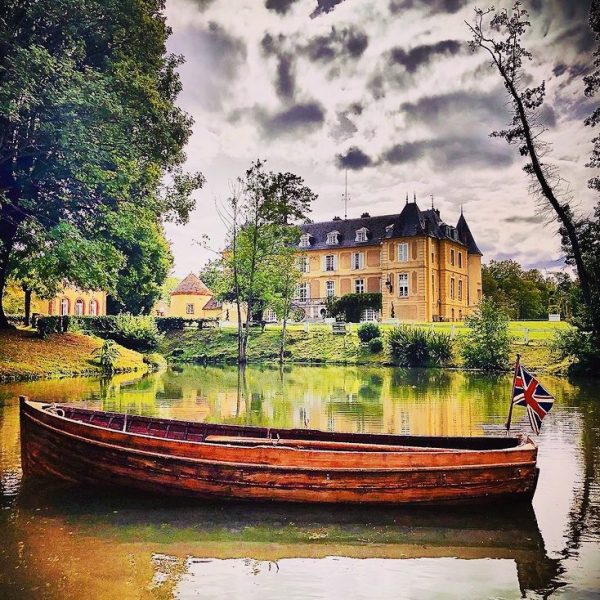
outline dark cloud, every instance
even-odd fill
[[[424,10],[431,14],[444,13],[454,14],[470,1],[468,0],[391,0],[389,4],[389,9],[392,14],[397,14],[406,10],[417,9]]]
[[[463,43],[455,40],[445,40],[432,44],[427,44],[416,46],[407,51],[403,48],[399,47],[393,48],[390,53],[390,62],[404,66],[408,72],[412,73],[416,72],[419,68],[427,64],[436,56],[453,56],[459,53],[465,47]]]
[[[340,154],[336,155],[336,163],[338,167],[342,169],[359,170],[371,165],[373,163],[372,159],[359,148],[355,146],[349,148],[345,154]]]
[[[342,141],[349,138],[358,130],[353,121],[349,118],[347,113],[341,112],[343,113],[337,113],[337,123],[331,127],[331,136],[337,141]]]
[[[200,12],[204,12],[214,1],[215,0],[193,0],[193,4],[199,8]]]
[[[351,104],[348,108],[348,112],[358,116],[362,114],[363,110],[363,107],[361,103],[357,102]]]
[[[537,117],[539,122],[543,127],[550,128],[555,128],[557,120],[556,118],[556,114],[553,108],[550,104],[546,103],[538,110]]]
[[[317,17],[323,14],[326,14],[334,10],[336,6],[343,2],[345,0],[317,0],[317,6],[311,14],[310,17],[313,18]]]
[[[544,222],[544,217],[539,215],[534,215],[526,216],[516,215],[514,216],[510,216],[503,219],[504,223],[531,223],[536,224]]]
[[[284,15],[288,12],[290,8],[297,0],[266,0],[265,5],[266,8],[279,14]]]
[[[321,105],[314,101],[294,105],[286,109],[272,115],[268,115],[262,112],[258,112],[258,117],[264,132],[269,135],[277,135],[311,130],[319,127],[324,123],[325,114]]]
[[[263,53],[267,56],[275,56],[277,60],[276,75],[274,84],[278,96],[282,99],[293,99],[296,87],[295,82],[295,60],[293,54],[285,49],[286,43],[286,39],[285,35],[273,36],[270,34],[266,34],[261,41],[261,46]]]
[[[429,123],[446,123],[460,116],[466,117],[472,121],[474,126],[479,123],[490,124],[490,128],[506,122],[510,115],[505,94],[503,88],[498,88],[490,92],[458,92],[434,96],[425,96],[413,103],[404,103],[400,105],[400,109],[409,121]]]
[[[507,146],[498,141],[493,141],[486,137],[474,137],[448,136],[450,137],[427,140],[422,140],[397,144],[383,153],[380,162],[397,165],[417,162],[421,159],[426,159],[437,167],[447,169],[465,167],[492,167],[496,168],[508,166],[514,162],[514,152]]]
[[[368,44],[368,36],[360,29],[351,26],[343,29],[337,29],[333,27],[328,35],[315,37],[310,40],[302,50],[312,62],[328,62],[338,57],[344,56],[356,59],[362,55]]]
[[[187,61],[179,68],[184,81],[196,82],[196,85],[184,87],[184,92],[204,109],[212,111],[221,110],[223,100],[230,95],[232,84],[237,78],[240,67],[245,62],[247,54],[246,46],[243,40],[232,35],[221,25],[211,21],[206,24],[194,26],[182,30],[177,36],[173,36],[171,50],[175,53],[190,57],[198,57],[196,61]]]

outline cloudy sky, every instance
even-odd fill
[[[474,6],[488,7],[483,0],[394,0],[167,0],[167,19],[173,31],[168,50],[186,57],[180,70],[183,86],[179,103],[194,119],[193,135],[187,149],[189,170],[201,170],[208,182],[196,195],[198,205],[188,225],[166,227],[175,257],[175,274],[180,276],[199,269],[212,253],[195,242],[208,235],[213,249],[222,247],[225,229],[215,207],[227,197],[228,184],[258,158],[266,159],[269,169],[291,171],[303,177],[318,196],[311,216],[316,221],[343,215],[344,175],[348,167],[349,217],[400,212],[408,192],[425,209],[431,205],[431,195],[447,223],[456,223],[462,206],[485,260],[513,258],[527,266],[555,269],[562,263],[555,225],[545,226],[527,192],[527,181],[517,149],[489,136],[490,131],[505,126],[509,117],[504,89],[482,53],[471,54],[466,43],[470,36],[464,21],[472,21]],[[583,167],[590,153],[592,132],[582,124],[592,105],[583,95],[582,76],[590,66],[595,41],[586,23],[590,0],[525,0],[534,27],[525,40],[535,59],[526,66],[534,84],[545,78],[548,94],[542,116],[553,151],[549,158],[568,182],[579,210],[588,212],[595,199],[585,185],[592,171]]]

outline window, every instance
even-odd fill
[[[458,267],[461,268],[462,268],[462,252],[459,252],[458,255]]]
[[[399,273],[398,276],[398,297],[409,297],[409,278],[408,273]]]
[[[339,243],[338,239],[339,233],[338,231],[334,231],[327,234],[327,238],[326,243],[329,245],[336,245]]]
[[[352,254],[352,269],[362,269],[364,266],[364,253],[360,252],[357,252]]]
[[[69,305],[69,300],[66,298],[62,298],[60,304],[60,314],[61,316],[65,316],[69,314],[69,310],[70,306]]]
[[[459,321],[462,321],[463,319],[463,317],[462,310],[459,310],[458,317]]]
[[[326,297],[335,297],[335,282],[331,280],[327,281],[326,282]]]
[[[458,282],[458,300],[462,300],[463,296],[463,282],[464,281],[460,280]]]
[[[397,245],[398,251],[398,261],[401,262],[407,262],[408,260],[408,243],[402,243]]]
[[[366,228],[362,228],[358,230],[357,229],[356,234],[355,241],[358,242],[366,242],[368,241],[367,237],[368,231]]]
[[[355,279],[355,284],[354,288],[355,293],[360,294],[364,293],[365,290],[364,281],[363,279],[357,279],[356,281]]]
[[[186,314],[190,315],[194,314],[194,305],[193,303],[189,303],[187,304],[186,305]]]
[[[84,303],[83,299],[80,298],[76,300],[75,305],[75,315],[78,316],[83,316],[84,312]]]
[[[362,312],[361,317],[361,321],[364,322],[376,322],[378,319],[379,315],[378,311],[372,308],[367,308]]]
[[[296,300],[300,302],[305,302],[308,300],[309,296],[308,286],[308,282],[304,282],[296,285]]]
[[[450,283],[450,298],[453,299],[455,298],[455,279],[453,278],[451,278]]]
[[[435,262],[435,254],[433,251],[431,254],[431,261],[433,265]]]
[[[435,292],[435,276],[432,272],[431,278],[432,294],[432,296],[434,296]]]
[[[96,300],[92,299],[91,301],[90,299],[89,310],[89,314],[92,316],[97,316],[98,314],[98,303]]]
[[[310,234],[306,233],[307,234],[302,234],[300,238],[300,247],[309,247],[310,245]]]
[[[451,310],[451,320],[454,321],[455,319],[455,310],[453,307]]]
[[[450,264],[453,265],[455,264],[455,253],[454,249],[451,249],[450,252]]]
[[[324,258],[324,270],[327,271],[335,271],[336,263],[334,255],[326,255]]]
[[[300,272],[304,273],[308,273],[310,269],[309,262],[309,258],[306,256],[302,256],[297,258],[297,267]]]

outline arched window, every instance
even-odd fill
[[[63,316],[69,315],[70,305],[68,298],[62,298],[60,302],[60,315]]]
[[[75,315],[78,316],[83,316],[84,314],[84,303],[83,299],[79,298],[78,298],[75,303]]]
[[[91,299],[89,305],[89,312],[90,316],[97,316],[98,312],[98,303],[95,299]]]

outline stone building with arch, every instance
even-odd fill
[[[106,302],[107,294],[103,291],[85,291],[70,287],[64,287],[53,299],[47,300],[39,298],[34,295],[31,302],[31,314],[64,316],[62,315],[75,316],[97,316],[106,315]]]

